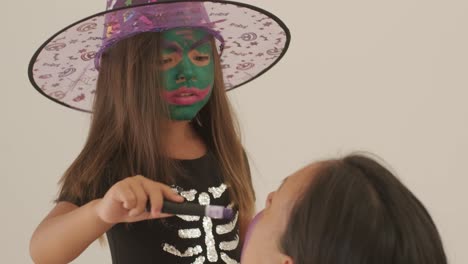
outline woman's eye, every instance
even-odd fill
[[[268,208],[271,204],[273,199],[274,193],[275,192],[271,192],[267,197],[265,205],[265,208]]]

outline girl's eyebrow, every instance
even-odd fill
[[[176,43],[172,42],[164,42],[166,41],[162,42],[161,47],[163,49],[167,49],[175,52],[180,53],[182,52],[182,48]]]
[[[211,35],[208,34],[206,35],[202,38],[194,43],[190,46],[190,50],[194,49],[206,43],[207,42],[211,41],[210,40]]]

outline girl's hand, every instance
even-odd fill
[[[183,202],[184,198],[180,196],[172,189],[168,186],[151,180],[139,175],[139,176],[130,177],[116,183],[109,189],[103,198],[99,200],[96,206],[97,214],[102,221],[112,224],[124,222],[130,223],[145,220],[172,216],[168,214],[161,213],[163,201],[165,199],[175,202]],[[146,208],[148,197],[151,203],[151,212],[146,212]]]

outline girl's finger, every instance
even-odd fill
[[[119,200],[123,203],[123,207],[128,210],[133,209],[136,205],[137,200],[136,196],[128,184],[121,184],[116,190],[116,195],[118,199]]]
[[[153,219],[155,217],[152,217],[151,213],[147,212],[144,212],[140,214],[132,217],[129,217],[126,222],[132,222],[130,223],[137,222],[145,220]]]
[[[161,213],[163,200],[163,195],[161,190],[158,186],[154,185],[152,186],[144,185],[145,190],[149,197],[151,205],[151,212],[152,216],[157,217],[157,215]]]
[[[157,215],[157,218],[166,218],[176,216],[172,214],[160,213]]]
[[[130,216],[136,216],[141,214],[145,211],[146,203],[148,199],[148,196],[143,187],[139,181],[131,181],[130,180],[129,185],[135,195],[137,200],[135,206],[129,213]]]
[[[161,190],[165,199],[175,202],[184,202],[184,197],[180,196],[177,192],[168,186],[167,185],[159,184]]]

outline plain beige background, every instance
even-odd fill
[[[259,207],[263,206],[265,197],[286,176],[312,160],[337,156],[356,150],[370,151],[385,159],[428,208],[440,230],[451,264],[468,264],[468,194],[468,0],[378,1],[373,0],[305,1],[256,0],[248,2],[263,7],[280,16],[289,26],[293,35],[292,44],[286,58],[265,76],[229,94],[241,120],[246,149],[250,154]],[[103,9],[105,0],[58,0],[24,1],[10,0],[3,3],[1,47],[1,91],[0,168],[2,173],[1,198],[2,222],[0,236],[1,249],[0,263],[31,263],[28,251],[29,237],[39,222],[52,207],[59,177],[80,151],[86,137],[89,116],[54,104],[37,93],[29,83],[26,73],[28,60],[45,39],[70,23]],[[75,263],[111,263],[108,250],[94,243]]]

